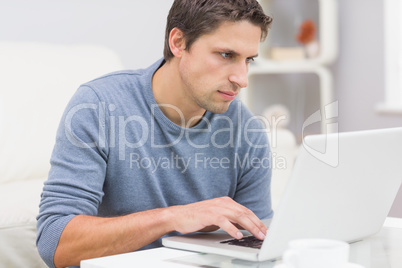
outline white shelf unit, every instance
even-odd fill
[[[338,4],[337,0],[292,0],[295,2],[307,4],[316,3],[318,7],[318,14],[316,14],[317,27],[317,31],[320,47],[320,53],[316,58],[301,60],[303,61],[307,61],[321,65],[327,65],[333,63],[338,55]],[[281,0],[258,0],[266,13],[274,18],[273,25],[271,31],[276,30],[274,31],[282,32],[281,25],[276,25],[275,22],[280,18],[274,13],[275,2],[281,2]],[[268,39],[261,45],[261,50],[266,50],[259,53],[268,59],[267,53],[273,40],[272,41],[268,35]],[[290,17],[299,17],[295,14],[290,14]],[[296,61],[288,61],[291,64]],[[291,3],[291,1],[287,0],[285,1]],[[291,9],[289,13],[293,12]],[[289,32],[285,33],[286,34],[290,34]]]
[[[249,80],[252,81],[257,75],[284,74],[315,74],[319,79],[319,86],[320,98],[319,96],[320,103],[319,108],[323,111],[327,105],[334,101],[333,83],[333,79],[329,70],[323,66],[308,62],[302,62],[302,61],[290,63],[291,62],[284,62],[260,61],[259,63],[251,66],[248,75]],[[250,86],[242,91],[240,97],[245,104],[253,111],[253,99],[255,99],[253,85],[250,81]],[[325,134],[326,130],[325,121],[321,121],[321,132]],[[267,95],[269,95],[268,91]]]
[[[333,102],[334,100],[333,80],[331,71],[325,66],[334,62],[338,54],[338,13],[337,0],[293,0],[300,4],[302,1],[304,5],[312,4],[316,6],[319,14],[315,14],[317,23],[317,35],[320,46],[320,50],[317,57],[297,60],[271,60],[269,56],[269,51],[274,41],[268,34],[268,38],[260,47],[260,56],[256,62],[250,66],[249,75],[249,87],[243,90],[240,97],[245,104],[255,113],[254,101],[256,98],[255,94],[258,88],[264,87],[266,91],[266,99],[269,100],[269,83],[265,85],[258,85],[258,83],[253,83],[256,78],[265,75],[268,80],[271,75],[302,74],[313,74],[317,76],[319,81],[317,86],[320,95],[317,99],[318,103],[317,105],[321,111],[325,111],[325,106]],[[285,2],[278,0],[258,0],[266,13],[274,18],[274,23],[271,30],[276,30],[276,36],[281,33],[281,25],[275,25],[275,18],[279,18],[273,8],[275,4],[284,4]],[[322,119],[320,129],[321,133],[327,132],[326,121]],[[291,89],[296,92],[298,88]],[[286,15],[293,16],[291,13]],[[288,5],[292,4],[286,3]]]

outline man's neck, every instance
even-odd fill
[[[189,128],[195,126],[200,121],[206,110],[194,104],[189,102],[185,96],[185,92],[183,87],[178,70],[177,62],[170,60],[158,69],[155,73],[152,80],[152,88],[155,100],[164,115],[174,123],[180,126]]]

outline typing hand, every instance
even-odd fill
[[[188,233],[198,231],[212,231],[221,228],[234,238],[241,239],[243,236],[239,229],[240,228],[245,229],[259,239],[264,240],[267,230],[265,226],[252,211],[241,205],[228,197],[222,197],[214,199],[199,202],[181,206],[175,206],[170,208],[172,213],[174,214],[173,221],[173,229],[179,232]]]

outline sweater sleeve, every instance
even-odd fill
[[[54,254],[62,232],[70,220],[77,215],[96,215],[103,196],[103,185],[105,177],[107,156],[105,116],[102,109],[104,105],[90,87],[82,86],[77,91],[69,103],[64,113],[57,132],[56,141],[51,158],[51,168],[41,196],[40,209],[37,219],[37,245],[40,255],[49,267],[54,267]]]
[[[241,141],[242,145],[238,157],[235,161],[240,168],[240,178],[238,179],[237,188],[235,195],[234,200],[250,209],[261,219],[273,218],[273,211],[271,205],[271,187],[270,189],[272,170],[272,157],[267,134],[265,127],[259,117],[251,115],[243,125],[244,126]]]

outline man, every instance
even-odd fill
[[[255,0],[175,0],[169,13],[165,40],[164,59],[143,70],[116,72],[94,80],[81,86],[68,105],[59,128],[48,179],[44,186],[38,219],[37,246],[42,257],[50,267],[79,265],[80,260],[161,246],[160,238],[165,235],[222,229],[235,238],[242,238],[239,228],[244,228],[260,239],[264,239],[267,229],[259,219],[273,217],[270,202],[270,151],[264,127],[235,97],[247,84],[248,65],[258,54],[259,42],[265,38],[271,21]]]

